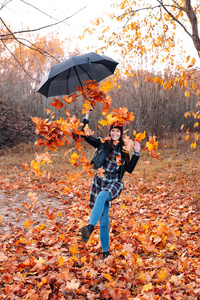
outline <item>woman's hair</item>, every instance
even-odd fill
[[[121,133],[119,140],[120,148],[120,149],[123,153],[123,155],[125,159],[126,164],[128,167],[130,160],[129,152],[128,154],[127,152],[123,150],[123,147],[125,144]],[[112,140],[108,140],[108,157],[111,161],[113,154],[113,140],[111,139]]]

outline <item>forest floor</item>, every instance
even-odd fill
[[[30,167],[31,161],[35,159],[35,148],[31,145],[20,145],[13,148],[1,151],[0,158],[0,299],[89,299],[114,299],[143,300],[148,299],[159,300],[200,300],[200,172],[200,148],[191,149],[190,145],[184,141],[184,137],[173,137],[173,139],[160,142],[159,151],[161,160],[154,159],[142,150],[140,159],[133,173],[125,175],[124,179],[125,187],[119,198],[114,201],[110,213],[110,255],[103,263],[98,232],[98,225],[87,245],[81,242],[79,229],[89,221],[90,210],[88,206],[88,200],[92,177],[88,177],[79,167],[72,167],[62,151],[55,152],[50,155],[54,163],[46,167],[44,175],[37,179]]]

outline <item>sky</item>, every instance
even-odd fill
[[[48,33],[58,33],[61,40],[67,38],[71,38],[72,52],[76,46],[84,52],[87,52],[86,47],[98,43],[98,36],[96,33],[92,36],[88,35],[86,39],[80,40],[79,41],[78,36],[82,36],[84,27],[90,27],[90,21],[102,16],[105,18],[106,13],[114,11],[110,6],[113,2],[117,4],[121,2],[121,0],[0,0],[0,8],[3,3],[7,2],[6,6],[0,10],[0,15],[6,24],[10,24],[12,29],[17,30],[28,29],[26,28],[33,29],[55,23],[68,17],[68,20],[44,30],[39,31],[41,35]],[[185,41],[185,46],[189,48],[189,53],[192,52],[197,59],[196,51],[190,39],[186,36],[183,40]],[[117,54],[109,52],[108,49],[107,55],[117,60],[118,60]],[[181,34],[185,34],[182,31]]]
[[[28,28],[32,29],[58,22],[58,21],[63,20],[68,17],[70,17],[69,19],[61,23],[46,30],[39,31],[41,34],[45,34],[47,32],[53,32],[58,33],[61,38],[65,38],[70,37],[74,40],[75,37],[82,35],[84,26],[89,27],[90,25],[90,21],[100,16],[104,16],[106,12],[109,11],[112,0],[42,0],[28,0],[24,1],[20,0],[6,0],[8,3],[0,12],[2,18],[6,24],[10,24],[12,29],[19,30]],[[5,1],[5,0],[0,0],[0,6]],[[80,44],[80,40],[76,42]]]

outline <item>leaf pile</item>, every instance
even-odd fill
[[[41,178],[36,180],[29,172],[25,170],[19,174],[14,173],[9,182],[7,176],[2,170],[0,179],[1,189],[6,195],[10,195],[10,202],[14,194],[24,194],[23,201],[19,202],[17,212],[25,212],[18,221],[21,226],[12,226],[11,232],[4,232],[5,215],[1,215],[0,220],[1,231],[0,238],[0,299],[89,299],[101,299],[116,300],[120,299],[135,300],[198,300],[200,293],[200,232],[199,185],[200,181],[199,172],[199,152],[193,152],[193,157],[185,151],[177,158],[168,153],[162,161],[145,161],[145,154],[141,158],[133,174],[124,177],[125,187],[119,198],[114,201],[110,213],[110,255],[103,263],[97,226],[87,245],[81,242],[79,229],[89,221],[88,196],[92,178],[76,173],[62,174],[58,172],[53,172],[50,178]],[[48,206],[48,199],[55,198],[52,206]],[[43,194],[41,201],[39,196],[42,190]]]

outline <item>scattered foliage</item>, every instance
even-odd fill
[[[143,152],[139,162],[133,174],[124,177],[125,188],[119,198],[114,201],[110,213],[110,255],[104,262],[102,258],[98,225],[87,245],[81,242],[80,228],[89,220],[90,210],[88,206],[88,198],[92,177],[85,174],[59,171],[64,163],[71,165],[66,161],[60,160],[60,167],[56,172],[53,168],[50,178],[42,176],[37,180],[30,167],[16,169],[13,165],[13,161],[9,162],[7,153],[1,159],[1,172],[0,181],[2,194],[1,199],[6,201],[0,208],[1,213],[0,222],[0,299],[72,299],[89,300],[93,299],[162,300],[167,299],[198,300],[200,291],[199,234],[200,215],[199,204],[199,154],[198,149],[192,150],[177,146],[177,151],[169,150],[169,143],[168,148],[160,152],[161,161],[153,159]],[[44,157],[39,152],[38,157]],[[12,153],[13,160],[16,154]],[[42,158],[37,161],[42,162]]]

